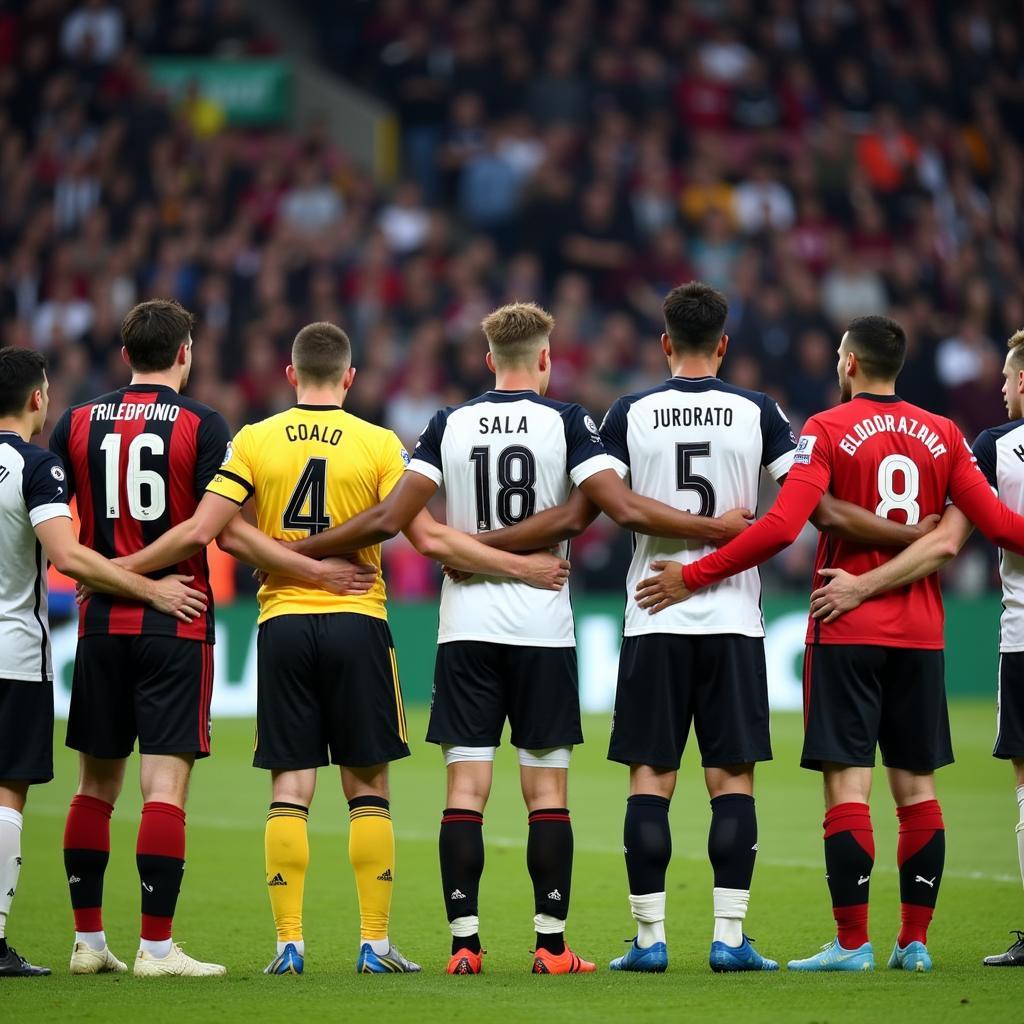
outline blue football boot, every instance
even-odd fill
[[[356,968],[357,973],[374,973],[378,974],[395,973],[414,973],[422,971],[420,965],[406,959],[395,946],[391,945],[387,953],[382,955],[376,954],[369,943],[363,943],[359,952]]]
[[[668,965],[667,945],[662,942],[653,943],[650,947],[642,948],[638,946],[635,937],[630,943],[630,947],[626,954],[611,961],[609,965],[609,970],[645,973],[664,973]]]
[[[820,972],[825,971],[873,971],[875,966],[872,944],[868,941],[855,950],[847,950],[839,944],[838,939],[834,939],[831,943],[825,945],[819,953],[806,959],[793,960],[788,963],[788,969],[794,971]]]
[[[713,972],[772,971],[779,971],[779,964],[775,961],[765,957],[756,951],[748,937],[744,934],[742,944],[738,947],[732,947],[720,941],[712,942],[709,957],[709,964]]]
[[[932,969],[932,960],[925,945],[919,941],[912,941],[905,947],[900,947],[897,940],[888,963],[889,969],[900,969],[908,971],[927,972]]]
[[[304,956],[300,954],[293,943],[287,943],[281,953],[263,970],[266,975],[302,975],[304,968]]]

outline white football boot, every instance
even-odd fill
[[[195,977],[210,977],[227,975],[226,966],[201,962],[185,954],[178,943],[172,943],[171,951],[165,958],[158,958],[140,949],[137,954],[133,972],[136,977],[159,977],[172,976]]]
[[[127,972],[128,968],[126,964],[117,958],[106,945],[100,950],[94,949],[85,942],[75,942],[70,961],[70,973],[74,975],[89,975],[107,973],[122,973]]]

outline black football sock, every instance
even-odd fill
[[[754,798],[745,794],[725,794],[710,800],[712,816],[708,839],[708,856],[714,871],[714,887],[737,890],[749,890],[753,873],[757,849],[757,823]]]
[[[448,808],[443,811],[439,835],[439,853],[443,890],[448,922],[463,918],[477,918],[479,886],[483,871],[485,854],[482,833],[483,814],[477,811],[455,808]],[[479,954],[481,946],[478,932],[467,935],[452,936],[452,954],[464,948]]]
[[[173,920],[184,869],[185,839],[185,811],[172,804],[151,801],[144,803],[137,842],[136,860],[142,888],[142,913],[141,938],[145,941],[163,943],[171,941]]]
[[[564,923],[568,915],[572,872],[574,843],[570,816],[567,808],[537,809],[528,815],[527,867],[534,886],[536,939],[537,949],[544,949],[556,955],[565,951],[564,931],[541,931],[544,919],[555,919]]]
[[[630,895],[639,895],[665,892],[665,878],[672,851],[672,842],[668,816],[670,800],[654,795],[640,794],[628,797],[624,825],[623,842]]]
[[[850,802],[833,806],[827,811],[824,823],[824,839],[826,870],[840,945],[846,949],[856,949],[868,941],[868,907],[869,883],[874,861],[875,850],[869,805],[857,802]]]

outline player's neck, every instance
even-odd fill
[[[297,404],[302,405],[334,407],[343,407],[347,392],[344,388],[316,387],[297,388],[296,396]]]
[[[132,386],[139,385],[162,386],[170,388],[176,392],[181,392],[181,373],[180,369],[176,371],[144,373],[133,373],[130,383]]]
[[[862,394],[868,395],[891,396],[896,394],[895,381],[887,381],[863,379],[852,385],[851,396],[854,398]]]
[[[24,441],[29,442],[34,434],[33,424],[29,418],[8,416],[6,417],[0,417],[0,432],[12,432],[20,436]]]
[[[527,370],[504,370],[496,375],[495,382],[495,390],[502,391],[531,391],[540,393],[540,381],[538,376]]]
[[[669,365],[673,376],[685,378],[717,377],[719,366],[717,358],[710,359],[697,356],[687,356],[674,359]]]

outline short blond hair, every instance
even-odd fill
[[[528,302],[518,302],[501,307],[484,318],[481,324],[495,362],[505,366],[517,366],[531,360],[547,340],[555,325],[554,317],[538,305]]]
[[[1020,369],[1024,369],[1024,328],[1020,328],[1008,339],[1007,346],[1011,353],[1010,357],[1013,364]]]

